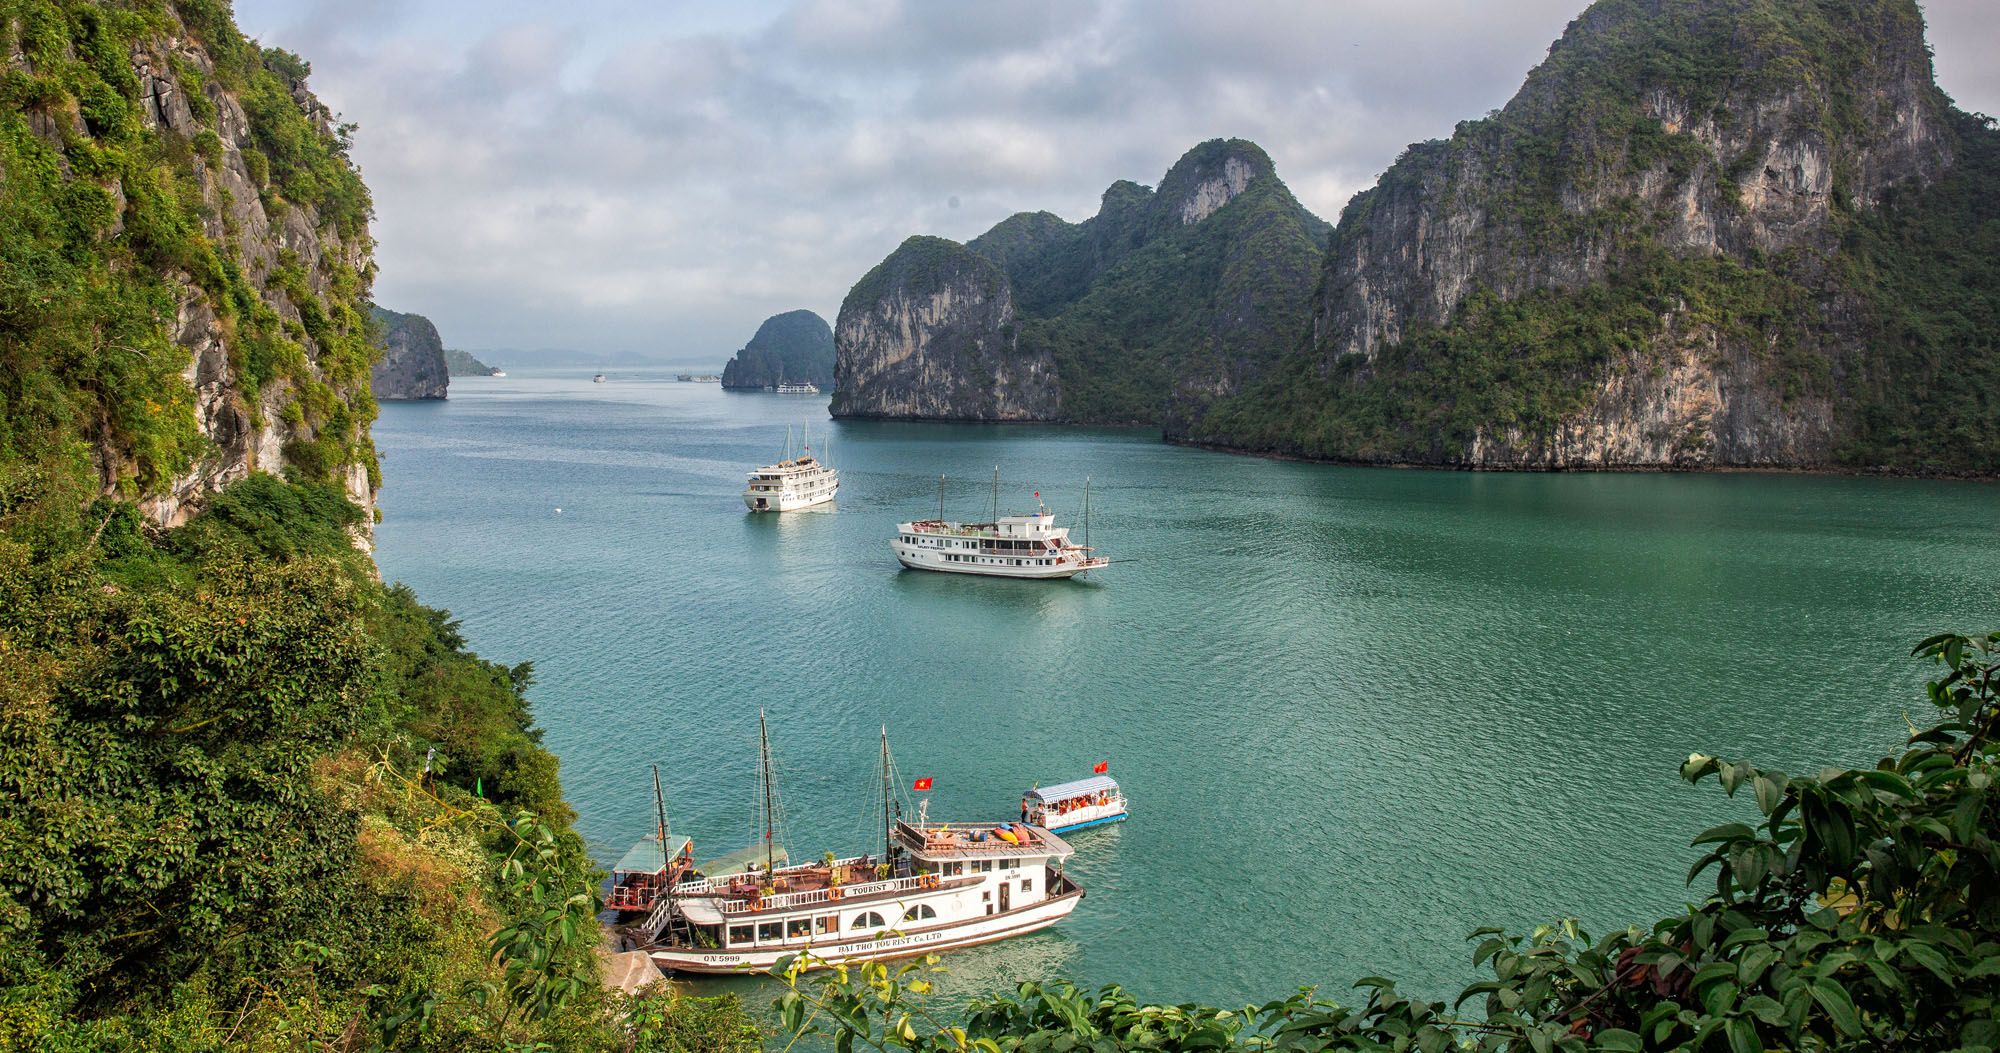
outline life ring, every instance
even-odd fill
[[[843,888],[835,887],[828,888],[828,900],[838,900],[842,898],[844,894]]]
[[[934,873],[927,873],[920,876],[920,887],[935,888],[938,884],[938,876]]]

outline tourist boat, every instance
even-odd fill
[[[605,374],[599,373],[593,376],[593,383],[605,383],[607,378]]]
[[[766,970],[800,954],[809,968],[909,956],[985,943],[1044,929],[1072,912],[1085,893],[1062,869],[1073,850],[1046,829],[1019,823],[941,823],[905,820],[891,794],[892,772],[885,730],[882,740],[884,830],[881,851],[796,865],[782,865],[775,853],[739,871],[710,873],[675,885],[636,931],[653,961],[669,973],[711,974]],[[767,733],[760,713],[763,830],[766,844],[775,846],[775,812]]]
[[[634,844],[612,869],[611,883],[604,900],[605,907],[624,915],[647,912],[653,909],[666,889],[687,879],[693,872],[691,839],[684,837],[674,837],[669,830],[658,769],[656,765],[653,772],[656,796],[657,822],[655,830]]]
[[[1107,775],[1100,774],[1082,779],[1027,791],[1022,798],[1022,821],[1046,828],[1058,834],[1094,826],[1122,821],[1129,817],[1126,801],[1118,784]]]
[[[507,376],[505,370],[495,369],[488,375],[495,378],[503,378]]]
[[[759,467],[749,473],[743,499],[750,512],[779,512],[796,510],[833,502],[837,496],[839,485],[837,470],[815,458],[811,450],[808,430],[803,454],[795,458],[791,456],[791,436],[788,428],[785,457],[775,464]]]
[[[1031,579],[1067,579],[1110,564],[1110,558],[1097,555],[1088,543],[1088,481],[1085,488],[1085,544],[1072,543],[1067,527],[1056,527],[1054,515],[1043,504],[1031,515],[997,516],[997,470],[994,520],[982,523],[962,523],[943,518],[943,477],[940,481],[940,511],[937,519],[898,523],[898,535],[890,541],[892,550],[903,567],[920,570]]]
[[[778,383],[774,389],[776,393],[783,394],[817,395],[821,391],[816,385],[809,382],[801,383]]]

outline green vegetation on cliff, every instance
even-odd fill
[[[1325,268],[1315,332],[1262,380],[1195,413],[1175,438],[1327,459],[1525,466],[1603,463],[1832,465],[1991,474],[2000,468],[2000,351],[1993,335],[2000,304],[1994,249],[2000,244],[2000,135],[1988,120],[1956,112],[1932,82],[1920,11],[1911,0],[1599,0],[1577,19],[1504,110],[1459,125],[1450,141],[1417,144],[1343,212]],[[1685,367],[1674,388],[1643,383]]]
[[[1179,384],[1227,385],[1260,372],[1303,335],[1328,226],[1305,210],[1280,181],[1264,151],[1243,140],[1211,140],[1187,152],[1162,181],[1157,192],[1124,180],[1107,189],[1097,216],[1073,226],[1046,212],[1017,214],[966,246],[1003,265],[1016,295],[1021,352],[1052,354],[1060,379],[1062,419],[1083,422],[1157,423]],[[1249,181],[1197,222],[1188,222],[1181,210],[1205,181],[1226,181],[1232,165],[1247,173]]]
[[[364,383],[373,354],[360,306],[368,276],[333,258],[311,276],[297,259],[282,259],[261,287],[249,278],[236,251],[239,209],[218,175],[225,164],[216,100],[198,87],[240,98],[252,142],[240,153],[270,214],[302,209],[333,239],[364,240],[370,198],[347,159],[345,130],[320,128],[295,95],[306,68],[294,55],[262,49],[239,34],[221,0],[93,2],[82,0],[0,0],[0,53],[19,57],[0,77],[0,455],[33,458],[48,454],[72,436],[87,436],[99,451],[101,473],[130,493],[150,492],[181,473],[212,447],[195,426],[185,371],[189,352],[173,342],[187,283],[199,287],[223,335],[250,416],[264,387],[285,382],[297,393],[290,462],[306,473],[327,478],[341,465],[374,462],[365,427],[375,412]],[[150,53],[178,77],[199,130],[150,127],[133,61],[134,50]],[[204,72],[161,43],[182,30],[197,37],[215,64]]]
[[[483,362],[467,351],[447,348],[444,353],[449,375],[453,377],[466,376],[491,376],[496,372],[495,368]]]

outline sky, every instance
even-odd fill
[[[1103,189],[1118,178],[1154,185],[1184,150],[1210,137],[1243,137],[1261,144],[1304,205],[1330,221],[1412,142],[1449,135],[1454,125],[1504,104],[1585,0],[744,0],[714,4],[674,0],[236,0],[237,20],[249,35],[307,57],[316,94],[357,128],[354,155],[374,196],[378,303],[433,319],[449,347],[504,350],[502,364],[529,364],[532,349],[632,352],[682,364],[721,364],[768,315],[805,306],[832,321],[851,284],[911,233],[970,239],[1015,211],[1047,209],[1075,222],[1094,214]],[[1940,83],[1965,109],[2000,114],[2000,4],[1993,0],[1926,0]]]

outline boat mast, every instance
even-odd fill
[[[884,858],[893,867],[894,863],[895,845],[893,834],[893,828],[895,816],[892,795],[892,780],[890,756],[886,735],[886,723],[881,728],[881,760],[884,827]]]
[[[1083,504],[1084,545],[1087,550],[1090,545],[1089,520],[1090,504],[1090,477],[1087,476],[1084,489]]]
[[[772,776],[765,711],[760,707],[759,720],[760,752],[760,765],[762,781],[764,820],[764,839],[766,850],[766,880],[774,870],[774,824]]]
[[[665,854],[668,826],[659,767],[656,763],[653,767],[653,780],[655,784],[657,824],[657,835]]]
[[[999,467],[996,465],[993,472],[992,495],[992,521],[997,525],[998,518],[997,509],[997,500],[999,476]]]
[[[945,475],[941,474],[940,477],[938,497],[939,504],[938,521],[944,522],[944,507]]]

